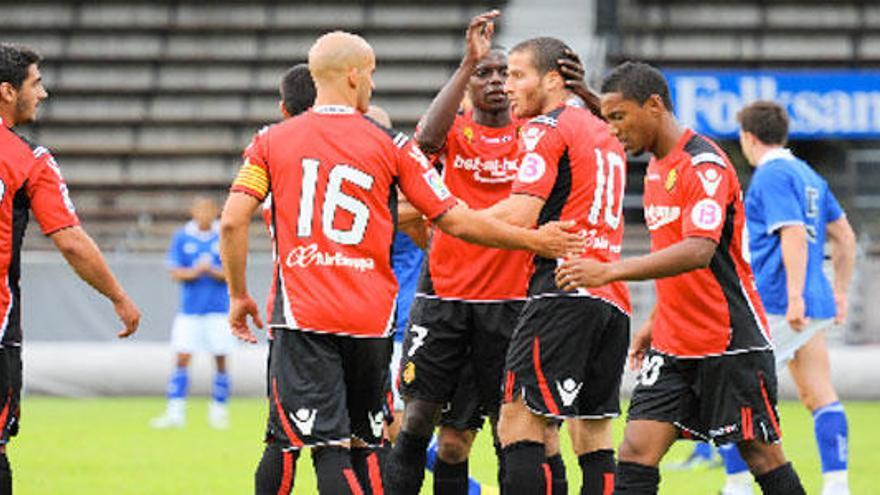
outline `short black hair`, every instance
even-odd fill
[[[534,64],[538,72],[542,76],[551,71],[559,71],[560,67],[557,60],[567,58],[566,51],[571,51],[570,47],[560,40],[552,37],[536,37],[520,42],[511,49],[511,53],[522,51],[527,51],[531,52]]]
[[[29,65],[40,63],[41,57],[37,52],[29,48],[22,46],[3,43],[0,46],[0,83],[7,82],[17,89],[20,89],[22,84],[27,77]]]
[[[316,96],[316,88],[308,67],[307,63],[300,63],[290,68],[283,77],[280,86],[280,93],[283,105],[290,116],[298,115],[313,106]]]
[[[601,87],[602,94],[620,92],[625,99],[634,100],[640,105],[644,104],[652,95],[658,95],[667,109],[672,113],[673,107],[666,79],[658,69],[646,63],[627,61],[613,69],[603,80]]]
[[[756,101],[745,107],[737,113],[737,118],[743,131],[753,134],[763,143],[769,145],[785,145],[788,137],[789,123],[789,117],[785,108],[773,101]]]

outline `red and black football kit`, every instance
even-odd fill
[[[244,163],[231,191],[249,194],[262,202],[271,191],[276,280],[269,297],[269,325],[275,329],[269,377],[271,386],[269,429],[275,439],[293,448],[344,442],[354,435],[373,445],[381,439],[384,380],[390,356],[391,341],[387,337],[393,329],[397,283],[390,264],[391,246],[396,224],[397,186],[413,205],[433,221],[457,203],[430,162],[406,135],[387,130],[347,106],[321,106],[258,132],[244,153]]]
[[[773,441],[779,439],[778,417],[776,413],[776,380],[772,346],[767,331],[766,319],[751,270],[743,255],[745,221],[741,189],[735,170],[722,150],[707,138],[686,130],[672,152],[660,160],[652,159],[646,171],[644,199],[645,218],[651,237],[651,251],[658,251],[690,237],[707,238],[718,245],[709,267],[656,280],[657,304],[652,325],[652,348],[646,356],[630,407],[629,418],[664,421],[675,424],[686,434],[714,440],[719,444],[754,439]]]
[[[0,429],[0,443],[6,443],[18,430],[19,401],[22,382],[21,361],[22,332],[20,306],[20,258],[22,242],[29,218],[29,211],[33,212],[44,234],[49,235],[63,229],[80,225],[59,167],[51,153],[44,147],[32,145],[17,135],[0,120],[0,281],[0,311],[2,339],[2,358],[0,364]]]
[[[530,267],[531,253],[476,246],[434,228],[430,250],[411,312],[411,322],[404,341],[400,386],[402,395],[438,403],[450,403],[441,419],[441,424],[463,429],[473,429],[481,426],[483,416],[498,414],[504,361],[510,338],[525,299]],[[497,128],[478,125],[469,112],[458,114],[446,137],[446,142],[438,157],[444,181],[450,192],[474,209],[485,209],[509,197],[517,171],[519,121]]]
[[[630,297],[625,283],[617,282],[589,290],[563,291],[556,286],[554,271],[561,261],[535,257],[528,299],[513,336],[506,360],[504,401],[509,401],[520,394],[532,412],[554,418],[591,418],[616,416],[619,412],[619,387],[629,340]],[[582,257],[607,262],[620,259],[624,225],[622,207],[626,173],[625,151],[605,123],[582,108],[563,106],[532,120],[522,128],[520,137],[521,157],[513,194],[533,195],[545,201],[539,217],[538,225],[555,220],[574,220],[578,229],[588,241]]]

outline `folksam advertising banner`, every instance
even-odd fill
[[[880,71],[727,71],[665,70],[677,116],[684,124],[701,133],[715,137],[736,138],[738,134],[737,112],[745,105],[756,100],[773,100],[785,106],[791,118],[790,134],[792,139],[880,139]]]

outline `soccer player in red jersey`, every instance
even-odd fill
[[[28,220],[28,210],[32,211],[43,233],[49,237],[79,276],[111,301],[124,329],[117,334],[120,338],[134,334],[139,324],[141,313],[114,277],[97,246],[80,226],[58,164],[46,148],[30,144],[11,130],[15,126],[36,120],[38,105],[49,95],[43,86],[38,64],[41,58],[30,49],[0,43],[0,274],[5,282],[0,285],[0,335],[0,451],[0,494],[12,494],[12,479],[5,447],[9,440],[18,430],[20,393],[22,382],[20,302],[20,250]]]
[[[624,63],[609,74],[602,84],[601,111],[629,152],[650,151],[653,155],[646,172],[644,197],[645,219],[651,235],[651,254],[608,263],[579,260],[567,262],[557,270],[557,282],[562,288],[592,287],[620,281],[656,279],[657,304],[649,321],[637,332],[630,350],[630,364],[634,369],[641,365],[641,374],[631,402],[624,440],[621,445],[616,494],[657,493],[660,478],[657,466],[669,447],[680,435],[715,441],[718,445],[735,442],[765,494],[804,494],[798,476],[783,455],[776,405],[776,377],[772,345],[767,332],[767,322],[750,267],[745,260],[743,234],[745,222],[741,188],[734,168],[724,153],[714,142],[681,126],[674,117],[666,80],[658,70],[644,63]]]
[[[376,446],[381,442],[384,381],[389,361],[397,284],[390,266],[390,248],[395,226],[396,183],[417,208],[442,228],[472,241],[514,249],[529,249],[550,257],[581,249],[582,240],[563,222],[534,230],[513,227],[466,207],[450,194],[424,154],[405,135],[387,130],[364,117],[373,88],[374,54],[366,40],[348,33],[334,32],[320,37],[309,51],[309,67],[318,91],[312,110],[261,131],[244,152],[245,161],[233,185],[221,219],[221,250],[230,290],[230,323],[236,336],[253,343],[257,338],[248,327],[248,315],[259,328],[263,325],[245,282],[249,220],[269,191],[273,194],[277,281],[269,309],[270,325],[275,329],[271,360],[270,437],[256,474],[256,493],[289,493],[294,481],[294,460],[302,447],[312,447],[320,492],[339,494],[383,491],[378,462],[367,468],[368,479],[359,481],[352,467],[348,446]]]
[[[619,414],[619,387],[629,339],[630,296],[624,283],[613,283],[589,290],[563,291],[556,287],[553,273],[560,260],[534,258],[527,300],[512,337],[505,364],[504,393],[499,430],[506,469],[503,489],[509,494],[553,493],[554,471],[546,460],[545,432],[547,424],[571,419],[574,446],[583,474],[581,494],[607,493],[614,479],[614,459],[611,441],[611,418]],[[521,155],[511,197],[493,206],[491,212],[519,225],[539,225],[558,219],[575,221],[587,244],[583,257],[605,261],[619,259],[623,234],[622,202],[627,170],[623,149],[603,121],[584,108],[567,105],[570,94],[558,62],[571,50],[557,39],[543,37],[526,40],[510,50],[505,88],[516,118],[532,118],[520,131]]]

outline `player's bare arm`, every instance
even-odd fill
[[[781,228],[779,233],[782,258],[785,269],[788,298],[786,319],[791,328],[798,331],[803,330],[810,321],[806,316],[806,308],[803,293],[806,277],[808,253],[808,240],[805,225],[790,225]]]
[[[526,249],[546,258],[559,258],[583,251],[584,241],[582,237],[568,230],[575,225],[575,221],[549,222],[536,230],[517,227],[496,219],[484,211],[475,211],[462,204],[458,204],[434,222],[444,232],[472,243],[504,249]]]
[[[579,56],[571,50],[566,50],[566,57],[558,60],[560,71],[565,81],[566,88],[583,101],[587,109],[596,116],[604,120],[601,112],[599,95],[591,90],[584,79],[585,71]]]
[[[476,16],[470,20],[466,34],[467,48],[459,67],[433,100],[426,113],[422,119],[416,136],[416,140],[420,148],[427,153],[435,153],[442,149],[445,143],[447,134],[453,123],[461,102],[465,94],[468,82],[477,64],[490,51],[492,35],[494,31],[494,19],[501,14],[497,9]]]
[[[109,268],[100,250],[88,234],[79,225],[59,230],[50,234],[50,238],[78,276],[111,301],[118,317],[125,327],[116,334],[120,338],[125,338],[137,331],[141,317],[141,312],[119,283]]]
[[[845,323],[848,311],[847,298],[848,290],[852,277],[855,262],[856,250],[855,234],[846,217],[844,216],[833,222],[827,223],[826,230],[831,246],[831,257],[834,275],[833,288],[836,306],[835,323],[840,324]]]
[[[616,281],[628,281],[649,280],[673,276],[694,270],[708,267],[715,252],[717,245],[713,240],[701,237],[690,237],[664,249],[642,256],[625,259],[612,263],[603,263],[587,259],[575,259],[566,261],[556,269],[556,283],[562,290],[573,290],[579,287],[589,288],[601,286]]]
[[[220,253],[228,285],[230,298],[229,321],[233,334],[240,339],[252,343],[258,342],[256,336],[248,327],[248,315],[259,329],[264,327],[256,304],[248,292],[246,280],[246,271],[248,247],[248,229],[253,215],[260,206],[260,202],[254,197],[244,193],[231,192],[222,211],[220,229]]]
[[[544,199],[528,194],[513,194],[507,198],[484,210],[488,214],[501,221],[514,225],[526,228],[531,228],[536,225],[541,211],[545,203]]]

